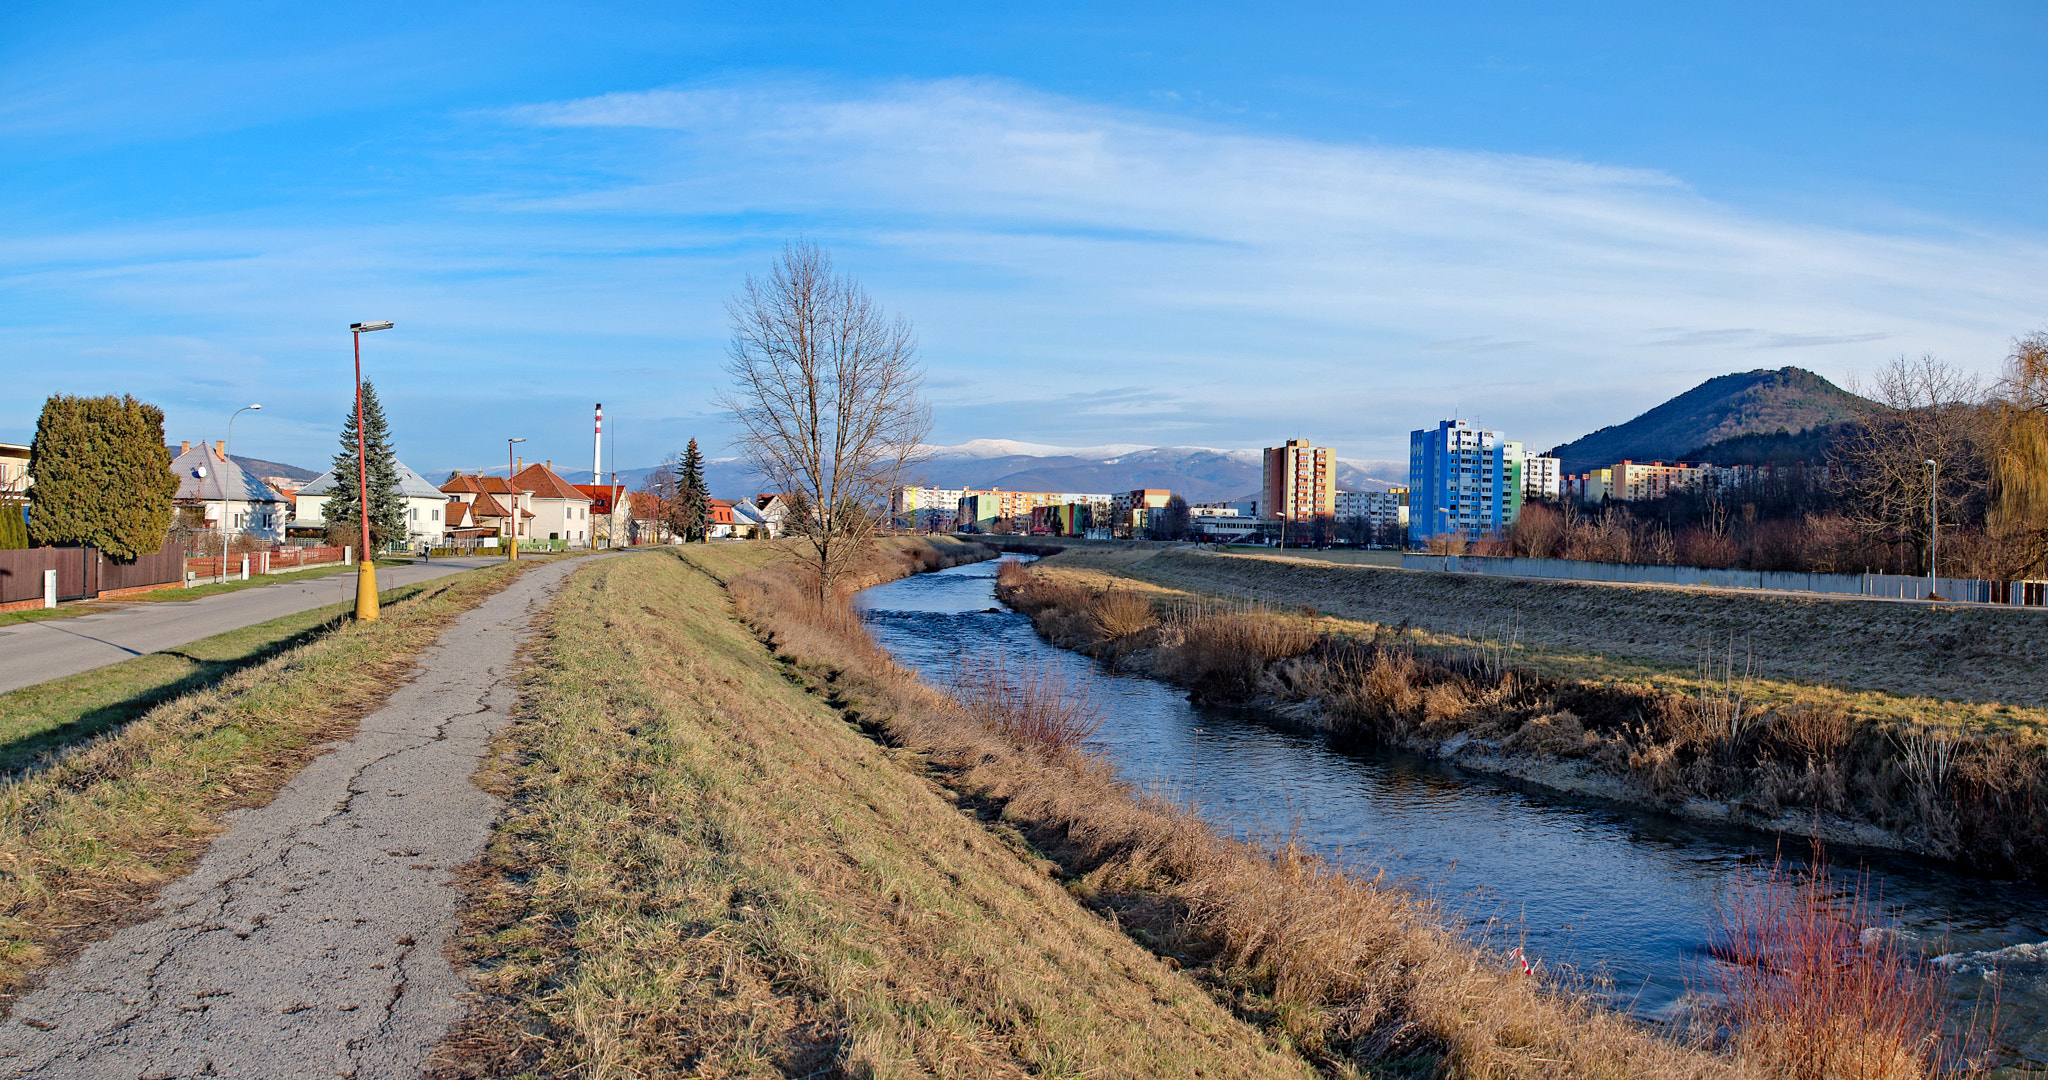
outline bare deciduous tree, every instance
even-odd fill
[[[1943,523],[1960,523],[1980,517],[1987,484],[1982,388],[1976,376],[1926,355],[1914,362],[1901,356],[1881,370],[1865,396],[1873,402],[1835,452],[1842,469],[1840,482],[1851,499],[1852,516],[1867,531],[1925,548],[1929,527],[1930,473],[1925,461],[1938,462],[1938,499]]]
[[[757,470],[802,509],[784,519],[782,530],[807,542],[821,600],[830,597],[853,562],[871,546],[876,532],[887,515],[886,498],[912,464],[930,428],[930,410],[920,396],[922,377],[914,332],[906,319],[888,317],[857,282],[835,272],[829,255],[812,242],[788,244],[764,281],[750,276],[728,307],[733,329],[727,368],[734,384],[718,398],[739,426],[738,444]]]

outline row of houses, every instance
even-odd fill
[[[522,543],[551,542],[579,548],[627,542],[633,528],[626,490],[620,485],[568,483],[547,464],[516,462],[512,478],[457,473],[438,486],[401,462],[396,462],[397,486],[406,533],[402,547],[499,547],[499,541],[516,535]],[[326,534],[325,505],[339,484],[352,484],[355,477],[337,477],[332,469],[300,485],[281,477],[255,477],[226,455],[224,443],[182,443],[171,464],[180,481],[175,504],[197,512],[209,531],[227,531],[265,542],[317,538]]]

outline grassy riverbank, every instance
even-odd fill
[[[2048,748],[2038,707],[1921,698],[1751,675],[1755,655],[1783,656],[1788,642],[1729,639],[1715,624],[1688,623],[1687,593],[1580,586],[1561,613],[1526,622],[1529,608],[1494,608],[1496,583],[1451,575],[1362,570],[1134,548],[1077,550],[1046,560],[1005,586],[1004,598],[1032,613],[1042,633],[1059,644],[1110,656],[1219,700],[1259,701],[1314,726],[1402,746],[1560,789],[1839,841],[1910,848],[2003,870],[2032,872],[2048,857]],[[1823,605],[1715,596],[1712,604],[1749,603],[1761,632],[1788,620],[1860,620],[1881,639],[1912,638],[1934,616],[1899,605]],[[1646,620],[1663,627],[1660,642],[1716,634],[1687,669],[1653,659],[1615,657],[1558,647],[1556,624],[1583,622],[1572,634],[1623,648]],[[1806,653],[1833,648],[1825,635],[1807,640]],[[2034,623],[1998,623],[2009,636]]]
[[[174,653],[156,654],[0,696],[0,721],[14,773],[0,780],[0,1006],[36,971],[111,932],[142,911],[160,887],[188,870],[233,809],[264,804],[331,740],[347,736],[357,719],[380,706],[418,656],[455,617],[505,586],[517,569],[498,566],[388,592],[382,621],[364,626],[342,618],[336,608],[307,612],[194,643]]]
[[[1263,1076],[1736,1076],[1735,1063],[1664,1043],[1621,1018],[1547,995],[1504,960],[1473,951],[1408,894],[1347,877],[1307,855],[1223,839],[1190,812],[1141,797],[1072,748],[997,734],[996,717],[949,700],[889,661],[848,611],[809,601],[763,544],[662,550],[595,565],[566,584],[533,657],[525,702],[489,777],[511,806],[472,882],[466,933],[481,1003],[448,1052],[442,1075]],[[872,581],[934,563],[908,540],[907,554],[885,554]]]

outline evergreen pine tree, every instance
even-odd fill
[[[30,533],[35,542],[52,545],[87,544],[116,559],[129,560],[160,550],[170,527],[179,478],[170,469],[171,452],[164,442],[163,410],[130,397],[89,398],[53,395],[45,403],[31,450]]]
[[[685,541],[704,542],[708,540],[708,498],[703,472],[703,460],[695,438],[689,442],[682,460],[681,477],[678,486],[678,498],[682,504],[679,516]]]
[[[372,550],[378,550],[407,536],[403,504],[387,423],[371,382],[362,383],[363,444],[370,511],[369,518]],[[331,531],[359,538],[361,529],[358,506],[357,426],[355,409],[349,409],[340,438],[341,448],[333,460],[335,482],[321,511]]]

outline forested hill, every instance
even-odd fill
[[[1776,370],[1762,369],[1716,377],[1622,424],[1607,427],[1551,450],[1566,473],[1581,473],[1622,461],[1673,461],[1697,449],[1748,433],[1800,432],[1853,419],[1864,401],[1811,372],[1791,366]]]

